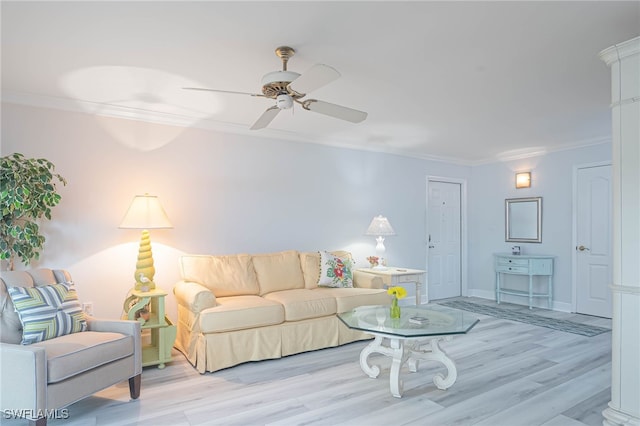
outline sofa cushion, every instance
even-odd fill
[[[251,256],[247,254],[215,256],[203,255],[184,255],[180,257],[181,276],[186,281],[194,281],[203,285],[211,290],[216,297],[224,297],[242,295],[255,295],[259,293],[259,287],[251,260]]]
[[[284,309],[281,304],[268,300],[258,296],[249,295],[247,296],[222,297],[216,299],[218,305],[214,307],[203,310],[200,314],[200,329],[203,334],[225,332],[266,326],[283,323],[285,319]]]
[[[79,301],[72,282],[34,287],[9,286],[7,289],[22,324],[22,344],[30,344],[86,330],[87,324]]]
[[[304,279],[305,288],[310,289],[318,288],[318,282],[320,278],[320,252],[306,252],[300,253],[300,261]],[[346,251],[339,250],[328,252],[334,255],[343,258],[347,258],[351,260],[351,254]]]
[[[326,316],[336,314],[336,300],[331,294],[305,289],[296,289],[284,291],[274,292],[265,295],[264,298],[278,303],[284,306],[285,321],[295,321]]]
[[[330,296],[335,298],[336,302],[336,307],[337,313],[342,313],[347,312],[357,307],[367,305],[390,305],[391,299],[386,290],[382,289],[356,288],[335,288],[320,287],[314,290],[324,296]]]
[[[320,271],[320,252],[302,252],[298,255],[300,256],[301,269],[302,269],[305,288],[310,289],[316,288],[319,279]]]
[[[320,253],[320,276],[318,282],[318,286],[329,287],[338,287],[349,288],[353,287],[352,263],[350,257],[341,257],[322,250]]]
[[[97,367],[132,355],[134,351],[134,342],[132,336],[110,332],[100,332],[86,331],[86,332],[71,334],[34,344],[34,346],[39,346],[45,348],[47,359],[47,384],[55,383]]]
[[[283,251],[283,252],[253,255],[252,260],[260,289],[260,296],[273,292],[292,289],[300,289],[304,288],[304,282],[298,251]]]

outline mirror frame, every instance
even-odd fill
[[[526,198],[517,198],[505,199],[505,242],[517,242],[542,243],[542,197],[528,197]],[[537,230],[536,234],[536,238],[523,238],[516,235],[512,235],[510,228],[511,221],[510,216],[510,205],[523,202],[534,202],[536,205],[536,217],[537,215],[536,226]]]

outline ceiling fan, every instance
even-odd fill
[[[366,119],[367,113],[362,111],[314,99],[303,99],[308,93],[325,85],[340,77],[340,73],[330,66],[323,64],[317,64],[313,66],[303,74],[287,70],[288,60],[296,53],[293,48],[286,46],[276,47],[275,54],[282,59],[282,70],[266,73],[262,79],[262,94],[251,93],[203,88],[187,87],[183,89],[247,95],[272,99],[276,101],[275,105],[267,109],[249,129],[256,130],[267,127],[282,109],[291,109],[295,102],[301,105],[303,109],[315,112],[351,122],[358,123]]]

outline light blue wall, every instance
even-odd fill
[[[375,238],[362,235],[374,215],[383,214],[389,218],[398,235],[386,238],[387,256],[391,264],[422,269],[426,268],[425,224],[426,198],[426,176],[432,175],[466,179],[472,170],[468,167],[391,155],[301,143],[225,134],[193,128],[181,129],[127,120],[98,117],[80,113],[4,104],[2,114],[2,154],[18,151],[30,157],[46,157],[70,183],[61,189],[63,200],[54,210],[52,221],[42,224],[48,240],[41,258],[31,266],[67,268],[77,280],[81,299],[94,302],[97,315],[118,316],[122,300],[133,283],[139,231],[117,228],[134,195],[147,192],[158,195],[173,225],[173,230],[151,230],[156,270],[156,284],[169,292],[179,277],[177,259],[180,253],[224,254],[244,252],[255,253],[293,249],[300,250],[349,249],[360,266],[365,266],[367,256],[375,253]]]
[[[179,277],[177,259],[181,253],[229,254],[243,252],[254,253],[293,249],[300,250],[349,249],[360,266],[366,265],[365,257],[374,253],[374,238],[362,235],[374,214],[387,215],[398,235],[386,238],[387,256],[391,264],[426,269],[425,216],[427,175],[468,180],[468,294],[493,298],[493,253],[508,251],[512,244],[504,242],[504,198],[543,196],[543,244],[520,244],[525,252],[557,255],[554,298],[562,309],[571,303],[572,207],[573,165],[610,160],[610,144],[550,153],[541,157],[469,167],[384,154],[302,143],[232,135],[197,129],[187,129],[3,103],[2,116],[2,155],[17,151],[31,157],[46,157],[56,164],[58,171],[68,179],[69,185],[60,189],[64,200],[54,211],[53,220],[42,225],[48,240],[41,258],[33,267],[61,267],[71,270],[84,300],[94,302],[97,315],[119,316],[121,302],[131,286],[139,235],[138,231],[117,228],[133,196],[147,192],[159,196],[175,228],[152,231],[157,284],[169,292]],[[514,189],[515,170],[532,170],[532,189]],[[170,298],[169,313],[176,308]]]
[[[494,292],[493,252],[509,252],[512,245],[520,245],[524,253],[533,254],[545,254],[557,256],[555,263],[554,288],[554,302],[557,308],[568,309],[572,302],[572,256],[574,248],[572,244],[573,204],[573,166],[611,160],[611,144],[605,143],[588,147],[549,153],[543,156],[513,161],[496,163],[473,167],[469,187],[469,286],[471,294],[492,297]],[[542,243],[505,243],[504,238],[504,199],[509,198],[532,197],[541,195],[543,202]],[[522,189],[515,189],[515,171],[532,171],[532,188]],[[522,303],[527,301],[522,298],[506,297],[507,300]],[[522,284],[516,276],[515,286]]]

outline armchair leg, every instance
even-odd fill
[[[141,374],[136,375],[136,376],[129,378],[129,383],[130,395],[132,399],[136,399],[138,398],[140,394],[141,384]],[[41,425],[36,425],[39,426]]]

